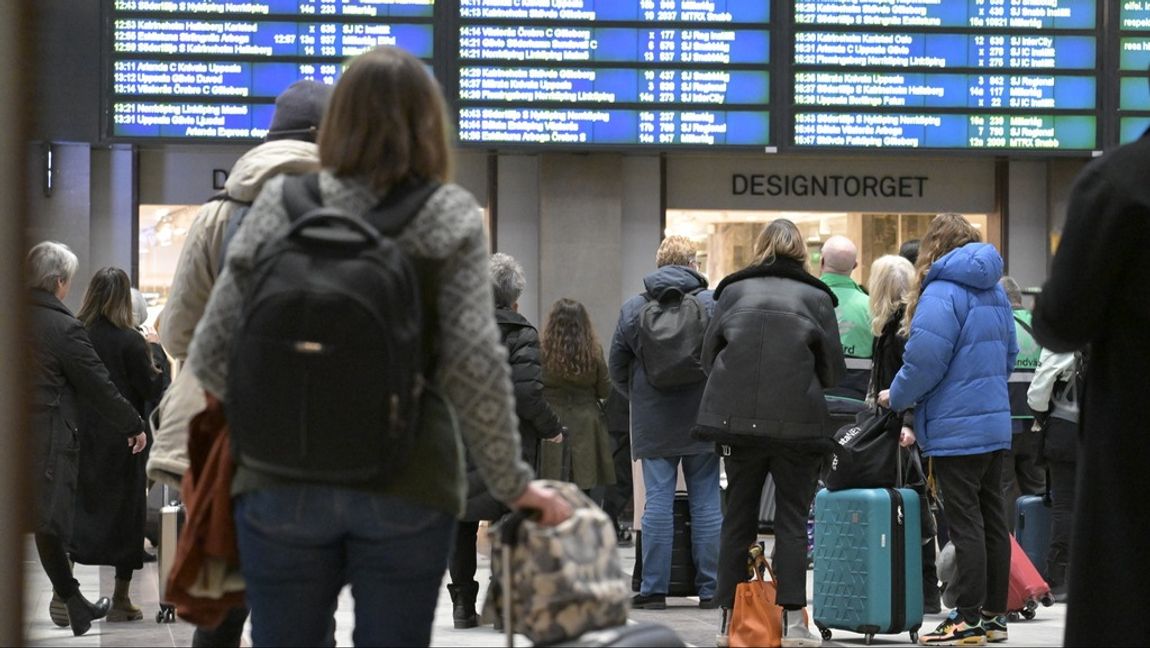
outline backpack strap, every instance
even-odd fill
[[[1036,339],[1034,332],[1031,326],[1023,320],[1017,316],[1014,316],[1014,320],[1021,326],[1032,339]]]
[[[310,211],[322,206],[322,196],[319,185],[319,178],[317,173],[308,173],[303,175],[289,175],[285,177],[283,184],[283,203],[290,223],[294,223]]]
[[[224,190],[210,197],[209,202],[219,201],[236,205],[229,215],[217,260],[217,276],[222,273],[225,266],[226,254],[232,240],[235,236],[251,206],[252,202],[240,200],[231,196]]]
[[[441,186],[437,182],[423,182],[413,179],[394,185],[376,206],[362,216],[384,236],[396,236],[419,213],[426,202]]]

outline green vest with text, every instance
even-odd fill
[[[869,298],[862,288],[848,276],[826,273],[819,278],[829,287],[838,300],[836,312],[842,348],[847,367],[847,373],[837,388],[826,390],[829,397],[843,397],[861,401],[865,399],[870,377],[874,337],[871,331],[871,315],[869,309]]]

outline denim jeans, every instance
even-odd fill
[[[334,646],[332,627],[339,592],[348,583],[355,601],[354,645],[429,646],[435,606],[454,536],[455,522],[449,514],[400,499],[368,492],[317,485],[296,485],[249,492],[235,498],[235,515],[241,564],[252,621],[253,646]]]
[[[674,526],[673,517],[673,504],[680,461],[683,468],[690,508],[692,553],[696,568],[696,583],[699,599],[712,599],[716,590],[720,531],[722,523],[719,486],[719,457],[714,453],[641,459],[646,495],[646,502],[641,521],[643,562],[641,595],[666,594],[669,587]]]

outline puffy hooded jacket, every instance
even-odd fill
[[[890,389],[891,408],[899,411],[915,406],[915,433],[926,456],[965,456],[1011,448],[1011,420],[1007,381],[1019,352],[1011,306],[1003,289],[998,284],[1003,268],[1003,259],[991,244],[970,243],[936,260],[925,278],[904,354],[904,363]]]

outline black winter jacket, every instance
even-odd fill
[[[526,318],[511,309],[497,308],[495,314],[502,341],[508,352],[515,398],[523,458],[530,466],[537,467],[538,444],[540,440],[553,438],[562,432],[562,423],[543,397],[542,367],[540,360],[540,342],[537,330]],[[497,519],[507,509],[490,495],[469,456],[467,477],[468,485],[467,507],[463,519],[472,521]]]
[[[703,364],[709,375],[694,433],[697,438],[733,445],[754,445],[766,438],[830,446],[831,427],[823,390],[836,385],[846,371],[835,313],[836,300],[831,290],[805,270],[799,262],[781,258],[768,265],[752,266],[725,278],[715,293],[717,305],[705,339],[702,355]]]
[[[126,439],[143,431],[143,421],[131,404],[121,396],[92,345],[83,326],[55,296],[43,290],[29,290],[31,347],[35,353],[32,380],[32,399],[29,435],[32,439],[34,473],[38,490],[37,531],[57,535],[67,543],[72,534],[80,456],[80,434],[103,434],[124,445],[124,454],[130,454]],[[80,401],[90,407],[107,421],[107,425],[89,429],[80,426]]]
[[[907,339],[898,334],[905,312],[905,306],[901,306],[885,324],[880,335],[875,337],[873,345],[871,378],[867,396],[872,399],[881,391],[889,389],[903,364],[903,357]],[[914,411],[912,407],[902,414],[902,425],[914,429]]]

